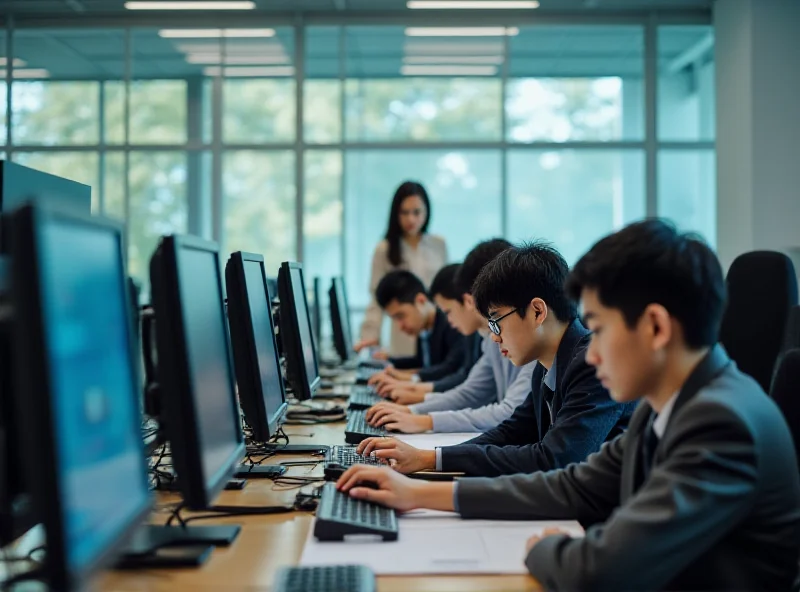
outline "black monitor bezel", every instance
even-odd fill
[[[347,302],[343,278],[339,277],[332,278],[331,286],[328,292],[329,298],[332,330],[334,346],[343,364],[353,358],[353,344],[349,321],[349,308]]]
[[[288,407],[284,385],[281,375],[280,364],[271,311],[271,296],[267,281],[267,275],[263,256],[240,251],[232,253],[226,265],[225,271],[228,299],[228,314],[234,365],[239,397],[239,403],[246,419],[253,431],[253,439],[259,442],[266,442],[276,433],[277,429],[284,421]],[[252,315],[247,289],[247,283],[244,266],[246,262],[259,264],[262,272],[263,287],[269,313],[269,321],[274,352],[274,364],[279,377],[282,402],[275,414],[271,418],[267,407],[262,382],[254,327],[251,321]]]
[[[19,404],[22,446],[32,460],[25,463],[36,511],[45,527],[48,545],[46,576],[52,589],[69,589],[81,587],[97,569],[107,564],[128,541],[151,512],[154,502],[153,494],[147,495],[146,502],[117,539],[103,549],[101,553],[80,570],[70,571],[66,557],[63,510],[60,505],[62,482],[56,469],[58,452],[54,436],[55,426],[49,396],[52,380],[46,352],[48,340],[41,296],[40,233],[44,224],[54,221],[107,230],[115,234],[119,245],[121,272],[119,279],[130,347],[133,351],[134,344],[128,311],[130,305],[125,272],[123,228],[120,224],[104,219],[60,212],[33,206],[24,206],[12,215],[10,222],[13,259],[13,288],[15,311],[14,330],[17,360],[16,382]],[[146,484],[147,468],[143,443],[139,439],[142,477]],[[136,391],[134,405],[139,430],[142,422]],[[131,356],[131,378],[135,380],[135,370]]]
[[[278,279],[278,285],[280,305],[280,323],[281,339],[286,360],[286,376],[294,392],[294,396],[299,400],[306,400],[311,399],[321,382],[319,358],[316,342],[314,340],[313,329],[307,299],[305,281],[302,264],[295,262],[283,262],[279,270]],[[317,375],[312,381],[308,378],[301,340],[298,313],[291,284],[291,270],[299,270],[302,284],[300,291],[303,295],[306,316],[308,320]]]
[[[219,261],[219,246],[214,242],[186,235],[163,236],[150,262],[151,292],[156,320],[156,339],[159,363],[156,371],[161,391],[163,419],[180,488],[186,507],[194,511],[209,508],[234,473],[245,453],[245,448],[234,384],[234,377],[222,289],[222,276]],[[220,308],[224,326],[226,358],[230,380],[229,400],[235,419],[237,444],[224,469],[214,476],[206,476],[203,467],[197,408],[186,344],[186,327],[182,309],[177,260],[179,250],[197,250],[214,255]]]

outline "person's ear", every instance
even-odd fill
[[[430,302],[426,295],[422,293],[418,293],[415,298],[415,304],[416,304],[418,308],[422,308],[428,304]]]
[[[535,297],[529,304],[527,314],[532,315],[538,327],[544,322],[548,315],[548,308],[545,302],[541,298]]]
[[[656,350],[665,348],[673,338],[673,327],[670,315],[666,308],[659,304],[650,304],[645,309],[639,322],[642,324],[646,335],[649,339],[651,349]]]
[[[468,293],[463,293],[463,299],[465,308],[472,311],[476,310],[475,306],[475,302],[473,296]]]

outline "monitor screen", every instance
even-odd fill
[[[349,319],[349,308],[347,303],[344,284],[342,279],[337,277],[333,279],[334,296],[336,300],[337,318],[334,322],[338,322],[341,332],[343,352],[339,352],[341,357],[345,360],[349,358],[353,349],[351,329]]]
[[[272,422],[285,400],[282,378],[275,349],[275,339],[271,311],[271,304],[265,291],[265,276],[263,263],[245,260],[244,264],[245,282],[255,340],[261,384],[268,421]]]
[[[196,407],[203,473],[207,483],[218,480],[222,473],[229,470],[231,457],[240,445],[240,421],[236,407],[232,402],[234,395],[232,391],[233,382],[227,343],[228,336],[223,311],[220,271],[216,253],[184,246],[177,253],[178,273],[190,377]]]
[[[51,379],[51,400],[58,472],[60,476],[67,564],[71,570],[81,570],[90,564],[127,529],[150,499],[141,441],[141,421],[133,371],[121,252],[118,235],[106,228],[77,225],[52,219],[42,227],[40,259],[41,271],[42,311],[46,330],[46,347]]]
[[[306,295],[302,271],[300,268],[292,267],[290,271],[290,277],[292,290],[299,328],[299,334],[303,355],[303,359],[309,384],[313,383],[319,375],[315,346],[311,328],[311,322],[308,309],[306,302]]]

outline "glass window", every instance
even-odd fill
[[[110,152],[105,152],[104,159],[103,200],[103,215],[125,221],[124,188],[125,183],[124,160],[124,154],[118,151]]]
[[[25,166],[88,185],[92,188],[92,213],[99,213],[98,178],[99,171],[98,162],[98,154],[94,152],[60,152],[18,152],[14,154],[14,161]]]
[[[644,184],[644,156],[641,150],[527,150],[509,150],[507,163],[509,196],[507,214],[509,228],[508,237],[513,241],[540,239],[551,241],[571,265],[593,245],[596,240],[629,222],[643,217],[645,213]]]
[[[186,180],[187,176],[186,153],[182,151],[134,152],[130,154],[129,182],[130,186],[130,215],[127,221],[128,231],[128,273],[142,282],[145,287],[144,292],[149,291],[149,261],[161,236],[173,233],[185,233],[187,229],[187,201]]]
[[[716,244],[716,177],[715,154],[714,150],[661,150],[658,159],[658,215],[673,220],[681,230],[699,232],[713,248]]]
[[[346,83],[345,109],[347,141],[391,141],[404,140],[427,141],[452,141],[501,140],[501,82],[496,79],[462,78],[414,78],[372,80],[348,79]]]
[[[184,144],[187,139],[187,81],[177,80],[132,80],[130,86],[130,144],[142,144],[157,145],[170,144],[177,145]]]
[[[104,116],[104,136],[103,140],[106,144],[119,145],[124,143],[125,125],[124,117],[125,111],[125,83],[121,80],[115,80],[102,83],[103,87]]]
[[[341,141],[341,81],[335,80],[312,79],[304,81],[304,140],[308,143],[335,143]]]
[[[644,135],[643,50],[643,29],[638,26],[578,26],[542,26],[521,28],[518,35],[509,37],[509,78],[505,102],[508,140],[516,142],[551,141],[605,141],[642,139]]]
[[[689,25],[685,26],[662,26],[658,30],[658,135],[660,140],[684,141],[711,140],[715,139],[715,76],[713,27],[709,25]]]
[[[295,161],[293,151],[264,151],[243,150],[225,152],[223,162],[224,220],[224,253],[242,250],[263,255],[270,276],[276,274],[281,262],[296,259],[296,191],[294,179]]]
[[[223,115],[223,133],[225,142],[247,144],[287,142],[293,142],[295,138],[295,93],[296,85],[293,78],[270,79],[226,78],[224,82]]]
[[[13,140],[15,144],[30,145],[76,145],[97,144],[99,140],[99,86],[98,82],[78,81],[51,81],[15,80],[12,86],[12,112]]]
[[[447,243],[449,260],[460,261],[478,241],[502,235],[501,218],[501,155],[499,150],[454,150],[354,150],[346,152],[345,161],[346,190],[345,194],[346,280],[352,307],[364,307],[368,301],[369,276],[374,248],[385,234],[391,200],[397,187],[411,177],[426,186],[431,202],[430,232],[443,236]]]

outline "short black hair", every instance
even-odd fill
[[[484,317],[488,317],[489,307],[510,306],[518,309],[518,314],[523,318],[532,299],[541,298],[559,321],[568,322],[577,317],[577,307],[575,301],[568,296],[564,288],[569,268],[561,254],[549,243],[542,241],[532,241],[506,250],[485,266],[477,278],[473,287],[473,295],[477,308]]]
[[[396,270],[388,273],[381,279],[376,289],[376,298],[377,302],[381,308],[385,308],[391,301],[396,300],[400,303],[414,303],[417,295],[421,293],[427,297],[425,287],[421,280],[411,272],[404,270]]]
[[[513,246],[510,242],[501,238],[494,238],[480,243],[469,252],[457,273],[455,281],[457,288],[461,294],[471,294],[473,290],[473,285],[481,270],[491,261],[501,253]]]
[[[451,264],[444,267],[437,273],[432,282],[429,292],[431,298],[437,295],[450,300],[455,300],[463,304],[463,295],[456,286],[455,281],[456,276],[461,266],[460,264]]]
[[[726,299],[726,290],[721,265],[712,250],[698,235],[678,232],[672,223],[657,218],[631,224],[619,231],[600,240],[578,261],[568,278],[567,291],[577,300],[584,289],[595,289],[602,305],[620,310],[628,326],[633,327],[638,321],[647,306],[654,303],[662,305],[682,326],[686,345],[695,349],[713,345],[717,342]]]

